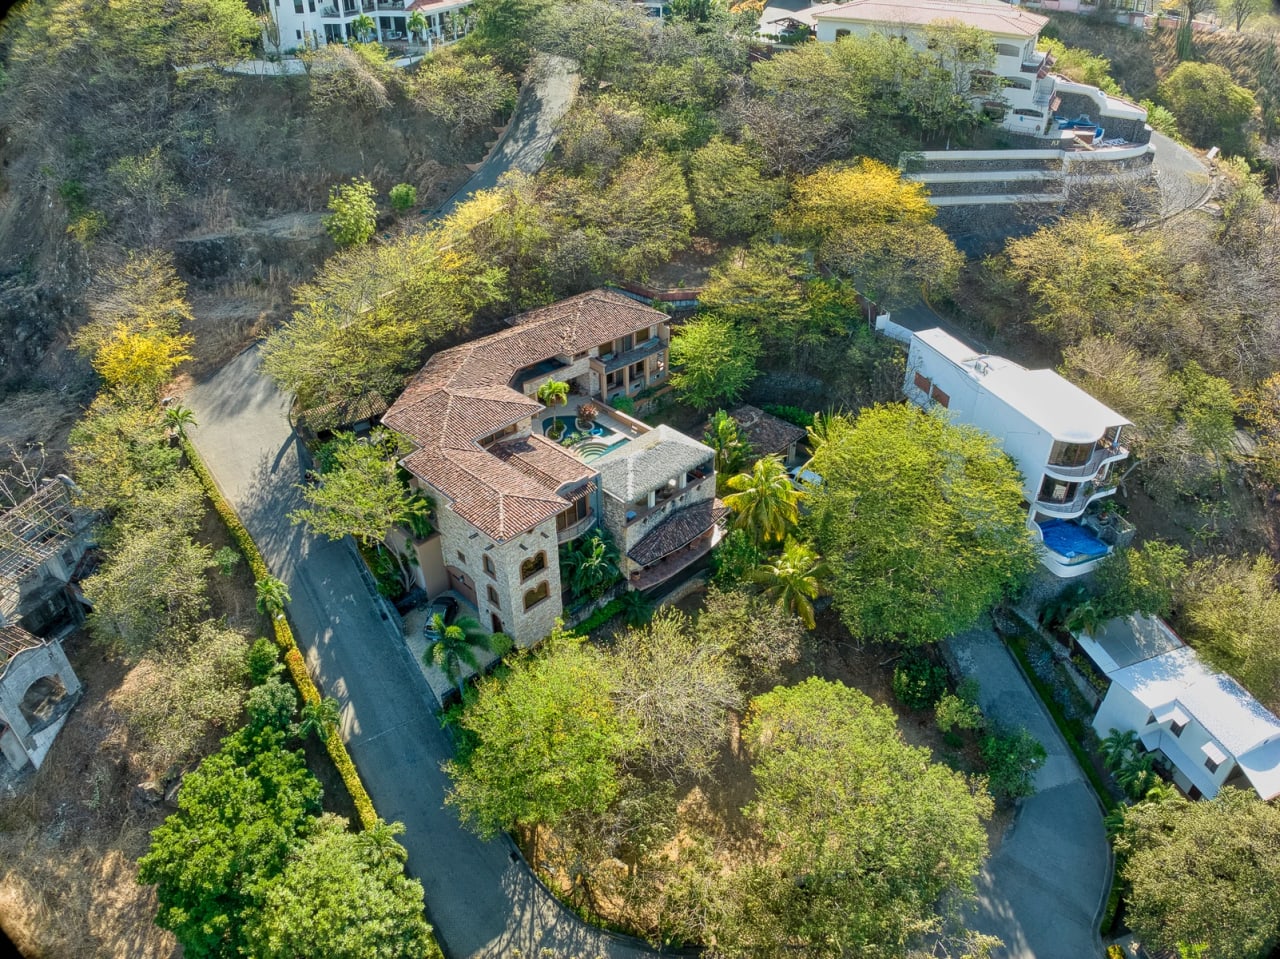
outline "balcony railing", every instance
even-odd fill
[[[1050,463],[1045,465],[1045,471],[1056,478],[1069,479],[1086,479],[1095,476],[1103,466],[1110,462],[1122,459],[1128,456],[1128,449],[1122,446],[1100,446],[1092,453],[1087,462],[1079,466],[1058,465]]]
[[[707,474],[690,482],[682,489],[678,487],[664,487],[657,492],[654,506],[629,510],[625,521],[628,526],[638,522],[660,511],[674,500],[682,499],[687,494],[700,490],[707,483],[714,483],[714,474],[708,469]]]
[[[570,526],[557,530],[557,540],[560,545],[578,537],[585,533],[595,525],[595,514],[591,513],[586,517]]]

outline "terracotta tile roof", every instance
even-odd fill
[[[816,20],[839,20],[879,24],[923,26],[939,20],[955,20],[994,34],[1033,37],[1048,23],[1048,18],[999,0],[895,0],[852,0],[842,4],[818,5],[801,12]]]
[[[362,421],[376,418],[387,410],[388,404],[384,397],[375,390],[347,400],[334,401],[309,409],[299,411],[296,416],[297,422],[315,432],[327,430],[339,430]]]
[[[509,329],[436,354],[410,382],[382,419],[384,424],[409,438],[418,449],[403,461],[407,470],[450,499],[454,511],[491,537],[502,541],[524,532],[570,505],[558,489],[595,473],[549,441],[539,438],[499,443],[485,451],[478,442],[542,411],[543,405],[510,386],[522,369],[560,355],[574,356],[604,342],[666,321],[666,315],[613,291],[594,290],[512,318]]]
[[[651,565],[670,553],[685,546],[704,533],[721,520],[729,511],[719,499],[701,501],[674,513],[643,537],[627,554],[629,559],[643,566]]]
[[[740,435],[750,444],[753,455],[785,454],[791,444],[804,439],[807,434],[805,429],[788,422],[750,405],[742,405],[730,411],[729,416],[738,423]]]

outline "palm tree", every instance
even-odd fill
[[[808,436],[807,442],[811,453],[817,453],[820,448],[838,437],[842,430],[852,426],[852,421],[847,414],[830,410],[825,414],[815,412],[813,424],[806,428]]]
[[[750,472],[737,474],[728,480],[727,487],[737,491],[725,497],[724,503],[735,511],[735,526],[744,529],[757,544],[781,543],[798,521],[798,505],[801,494],[792,484],[781,457],[772,455],[757,460]]]
[[[255,581],[256,605],[259,612],[272,618],[279,618],[283,616],[284,607],[292,600],[285,583],[274,577],[268,576]]]
[[[1138,737],[1136,732],[1132,730],[1121,731],[1112,727],[1106,737],[1101,740],[1100,747],[1104,767],[1108,770],[1114,772],[1122,767],[1128,758],[1137,751]]]
[[[741,471],[750,455],[750,446],[741,436],[738,423],[725,410],[718,410],[711,417],[703,439],[715,452],[714,468],[717,474],[717,494],[723,494],[728,478]]]
[[[362,42],[368,42],[368,38],[376,33],[376,25],[372,18],[367,15],[362,13],[351,21],[351,29],[355,36]]]
[[[176,405],[165,408],[164,413],[164,424],[181,439],[186,439],[186,428],[198,426],[193,411],[181,405]]]
[[[567,404],[569,392],[569,384],[561,381],[549,380],[537,389],[537,399],[546,406],[550,407]]]
[[[585,596],[596,598],[616,581],[619,575],[618,552],[609,538],[597,529],[589,536],[575,542],[565,551],[561,578],[569,584],[570,591],[575,599]]]
[[[1116,782],[1134,799],[1142,798],[1159,780],[1154,768],[1153,756],[1149,753],[1140,754],[1132,754],[1115,773]]]
[[[407,860],[407,851],[397,839],[406,830],[401,822],[388,823],[379,818],[374,825],[365,829],[358,834],[358,843],[373,854],[380,861],[393,860],[402,863]]]
[[[442,614],[436,614],[432,621],[432,630],[438,638],[429,646],[424,655],[425,664],[441,669],[447,679],[456,686],[460,697],[464,694],[462,679],[463,666],[468,667],[474,672],[479,672],[480,667],[476,651],[481,650],[500,655],[510,648],[509,641],[501,634],[488,635],[474,617],[462,616],[446,627]]]
[[[1105,612],[1096,601],[1090,599],[1082,602],[1072,608],[1063,621],[1063,625],[1069,633],[1094,636],[1107,619]]]
[[[794,540],[788,540],[781,554],[760,566],[751,576],[751,580],[764,586],[768,598],[797,617],[811,630],[815,628],[814,600],[823,592],[822,581],[829,575],[830,570],[820,556],[806,545]]]
[[[302,708],[299,729],[300,734],[304,737],[313,733],[323,742],[327,743],[333,731],[338,728],[340,720],[340,707],[336,700],[327,697],[318,701],[306,703]]]
[[[414,10],[408,17],[406,23],[406,28],[412,36],[416,37],[420,43],[427,28],[427,23],[425,18],[421,11]]]

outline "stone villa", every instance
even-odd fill
[[[629,588],[653,592],[707,555],[719,536],[725,509],[715,498],[714,453],[708,446],[663,424],[653,428],[605,403],[666,382],[670,331],[666,315],[614,291],[596,290],[511,318],[509,329],[436,354],[411,381],[383,418],[384,424],[410,440],[415,449],[401,461],[416,485],[435,501],[438,530],[425,540],[407,541],[403,532],[392,545],[413,550],[420,583],[432,598],[450,589],[471,605],[484,626],[526,647],[545,637],[563,614],[558,548],[599,526],[609,532],[621,555],[621,568]],[[548,407],[536,398],[540,387],[553,380],[570,386],[568,404]]]

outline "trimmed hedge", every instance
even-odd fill
[[[271,575],[256,544],[238,516],[223,496],[212,476],[188,439],[183,436],[181,445],[189,463],[201,482],[208,497],[247,560],[256,581]],[[371,828],[378,822],[378,815],[340,736],[330,735],[326,743],[327,750],[350,795],[363,828]],[[305,662],[286,618],[282,614],[273,620],[275,641],[284,653],[284,662],[304,704],[320,702],[321,696],[306,667]]]

